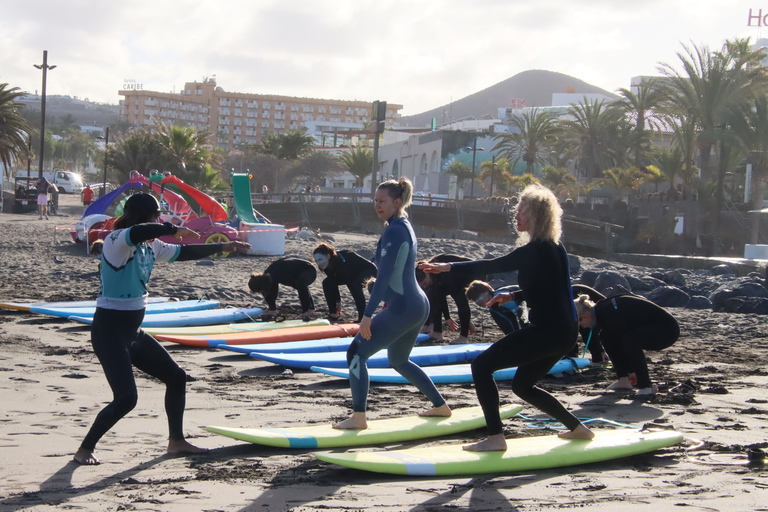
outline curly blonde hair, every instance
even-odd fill
[[[521,193],[519,202],[515,210],[526,209],[530,218],[528,232],[520,234],[519,243],[521,245],[533,240],[550,240],[555,243],[559,243],[562,232],[562,209],[555,195],[547,188],[538,184],[533,184],[526,187]]]
[[[577,316],[580,317],[586,312],[591,312],[595,306],[594,302],[590,300],[589,296],[585,294],[583,294],[574,299],[574,304],[577,314]]]

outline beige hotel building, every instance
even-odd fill
[[[124,118],[134,125],[141,126],[152,125],[155,118],[167,124],[189,126],[215,134],[218,145],[232,149],[243,143],[259,143],[264,135],[270,132],[280,133],[299,129],[303,126],[310,128],[308,134],[320,138],[321,134],[335,133],[362,129],[363,123],[371,120],[372,102],[336,100],[228,92],[217,86],[214,79],[206,79],[202,82],[187,82],[180,93],[148,91],[139,88],[119,90],[119,95],[125,98],[120,101]],[[403,105],[388,104],[385,125],[392,126],[400,116],[398,112]]]

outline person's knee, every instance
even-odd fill
[[[187,374],[183,369],[179,367],[175,371],[170,378],[166,383],[168,388],[178,392],[184,392],[186,386],[187,378]]]
[[[128,393],[115,398],[113,402],[115,408],[119,416],[122,417],[126,415],[136,407],[138,400],[138,394],[134,392],[135,393]]]
[[[358,354],[358,347],[357,343],[353,340],[348,349],[346,354],[346,358],[348,367],[351,366],[354,359]]]
[[[524,400],[528,402],[528,398],[533,394],[533,386],[528,383],[514,382],[514,379],[511,385],[511,389],[515,395]]]

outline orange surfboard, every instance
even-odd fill
[[[355,336],[359,330],[359,324],[355,323],[294,327],[262,331],[251,331],[228,334],[186,335],[160,335],[154,336],[158,339],[190,346],[210,348],[223,344],[232,345],[274,343]]]

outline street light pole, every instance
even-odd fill
[[[34,65],[35,68],[42,70],[42,84],[41,107],[40,153],[39,156],[39,173],[38,178],[42,178],[43,174],[44,146],[45,124],[46,98],[47,70],[56,68],[57,65],[49,66],[47,62],[47,50],[43,50],[43,61],[42,65]]]
[[[105,143],[104,154],[105,152],[104,163],[103,184],[100,197],[106,194],[107,170],[108,153],[109,133],[109,128],[108,125],[105,129]]]

